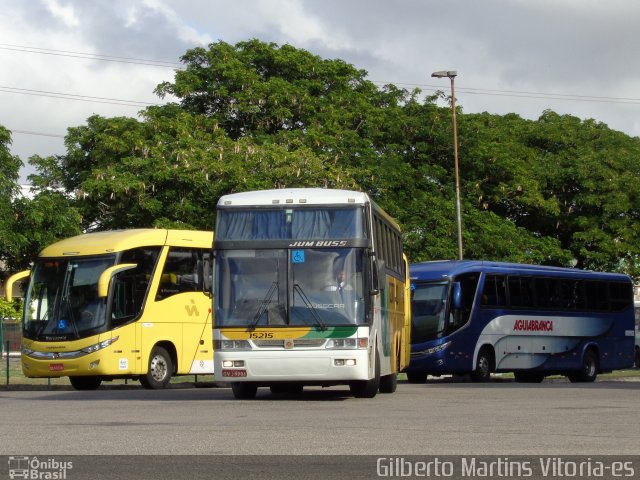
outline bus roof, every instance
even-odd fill
[[[371,201],[366,193],[346,190],[314,188],[291,188],[289,189],[278,189],[244,192],[225,195],[220,198],[218,202],[218,207],[233,206],[261,206],[284,205],[335,205],[348,204],[363,205]]]
[[[107,254],[143,246],[161,246],[166,244],[176,246],[187,246],[199,248],[211,248],[213,241],[213,231],[174,230],[160,229],[127,229],[90,233],[67,238],[51,245],[42,250],[39,257],[54,257]]]
[[[218,208],[238,206],[259,206],[288,205],[294,206],[321,205],[364,205],[368,204],[398,230],[400,227],[394,219],[364,192],[336,189],[310,188],[290,188],[288,189],[276,189],[235,193],[222,196],[218,202]]]
[[[412,280],[442,279],[468,272],[479,272],[503,274],[532,275],[537,275],[580,278],[619,280],[631,282],[630,277],[624,274],[599,272],[576,269],[549,266],[473,260],[445,260],[443,261],[432,261],[414,264],[410,264],[410,276]]]

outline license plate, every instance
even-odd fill
[[[222,370],[222,376],[225,377],[245,377],[248,375],[247,374],[246,370]]]
[[[64,369],[64,365],[62,364],[50,364],[49,366],[49,370],[52,371],[63,371]]]

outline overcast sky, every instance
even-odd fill
[[[26,163],[31,154],[52,155],[65,153],[63,141],[67,128],[82,125],[90,115],[135,116],[146,104],[162,102],[152,93],[157,83],[171,79],[185,50],[221,40],[231,44],[252,38],[303,48],[325,58],[339,58],[369,72],[369,80],[432,92],[437,89],[449,92],[449,80],[430,78],[436,70],[457,70],[456,99],[463,112],[515,113],[534,120],[546,109],[597,120],[633,136],[640,136],[640,0],[91,0],[0,0],[0,124],[13,132],[12,151]]]

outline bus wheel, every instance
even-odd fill
[[[74,376],[69,378],[71,384],[75,390],[94,390],[98,389],[101,384],[102,380],[100,377],[94,376]]]
[[[389,375],[381,376],[379,388],[380,393],[393,393],[397,390],[398,374],[400,370],[400,356],[398,352],[396,355],[396,371]]]
[[[173,366],[171,358],[167,351],[162,347],[157,346],[153,348],[150,356],[148,369],[146,375],[140,377],[140,381],[143,386],[148,389],[160,389],[164,388],[168,385],[172,375],[173,370]]]
[[[640,348],[636,346],[635,351],[635,364],[636,368],[640,368]]]
[[[490,354],[487,348],[482,348],[478,355],[475,371],[471,372],[471,377],[472,381],[477,382],[485,382],[490,380],[491,375],[492,363],[492,359]]]
[[[378,352],[376,351],[375,359],[374,378],[367,380],[354,381],[349,384],[350,390],[354,397],[359,398],[371,398],[375,397],[380,387],[380,365]]]
[[[544,375],[540,373],[523,371],[514,372],[515,381],[519,383],[541,383],[544,379]]]
[[[572,372],[567,375],[570,381],[574,383],[579,382],[592,382],[596,379],[598,371],[598,361],[597,354],[592,350],[587,350],[584,355],[582,369],[577,372]]]
[[[421,384],[425,383],[427,378],[427,374],[425,373],[408,372],[406,373],[407,379],[407,381],[412,384]]]
[[[392,374],[380,377],[380,382],[379,389],[380,393],[394,393],[397,388],[398,373],[392,373]]]
[[[231,385],[234,396],[237,399],[254,399],[256,395],[258,386],[254,383],[246,382],[232,382]]]

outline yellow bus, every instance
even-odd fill
[[[43,249],[32,270],[15,274],[7,281],[6,292],[10,298],[14,281],[30,275],[25,301],[21,361],[25,376],[35,378],[68,376],[73,387],[79,390],[92,390],[98,388],[102,381],[123,378],[139,379],[144,387],[154,389],[166,387],[172,376],[188,374],[213,374],[211,300],[210,296],[212,232],[154,229],[135,229],[85,234],[60,241]]]
[[[403,253],[400,229],[395,221],[362,192],[322,189],[282,189],[224,195],[218,202],[214,270],[215,283],[214,354],[217,379],[230,382],[235,398],[254,398],[259,387],[269,387],[273,393],[300,392],[306,386],[348,385],[353,396],[364,398],[395,391],[398,373],[409,364],[410,324],[408,266]]]

